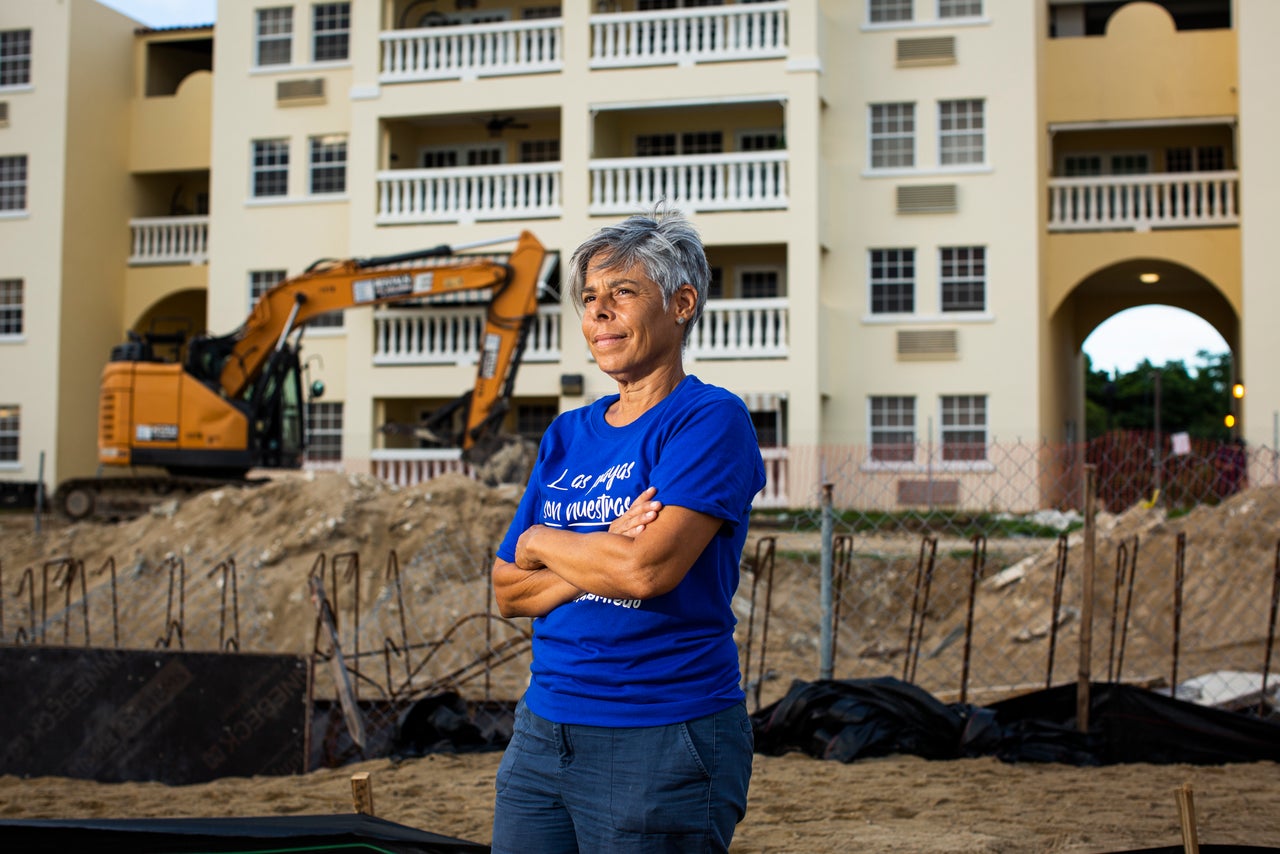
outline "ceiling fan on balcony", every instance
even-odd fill
[[[515,116],[500,116],[495,113],[488,120],[484,122],[484,126],[488,132],[491,138],[500,138],[503,132],[507,129],[528,129],[529,125],[526,123],[519,122]]]

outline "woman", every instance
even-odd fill
[[[731,605],[753,497],[764,485],[763,463],[748,412],[739,398],[683,372],[683,346],[705,303],[710,274],[700,237],[683,215],[661,210],[600,230],[574,251],[567,285],[580,307],[583,333],[598,367],[618,383],[618,393],[558,417],[543,437],[529,484],[494,563],[494,589],[502,615],[533,617],[533,660],[528,690],[517,708],[515,730],[497,775],[493,851],[501,852],[725,851],[745,810],[753,747],[740,676]]]

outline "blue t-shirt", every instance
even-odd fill
[[[606,423],[605,412],[619,398],[615,394],[557,417],[543,437],[529,483],[497,556],[513,562],[518,536],[535,523],[580,532],[604,531],[649,485],[657,487],[656,500],[722,519],[723,525],[678,586],[666,594],[645,600],[612,600],[587,593],[533,621],[533,663],[525,702],[534,713],[558,723],[625,727],[671,724],[715,713],[743,700],[731,602],[739,582],[739,563],[747,532],[751,502],[766,481],[757,439],[745,404],[731,393],[687,375],[670,395],[630,424],[617,428]]]

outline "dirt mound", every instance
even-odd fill
[[[481,551],[497,543],[509,522],[520,493],[512,486],[488,487],[461,475],[447,475],[410,487],[399,487],[367,475],[312,472],[294,477],[283,477],[258,486],[226,487],[202,493],[179,504],[176,500],[158,505],[149,515],[120,524],[49,524],[41,535],[34,534],[30,520],[10,518],[1,556],[9,567],[30,566],[68,556],[100,560],[112,555],[120,562],[160,563],[170,554],[205,557],[254,551],[247,568],[271,567],[300,556],[353,551],[384,554],[392,548],[412,556],[434,535],[447,531],[450,537]]]

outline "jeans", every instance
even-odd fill
[[[558,852],[725,852],[745,811],[753,751],[751,723],[743,703],[701,719],[663,726],[623,728],[555,724],[530,712],[522,701],[517,705],[513,736],[497,771],[492,850],[496,854],[554,854]]]

